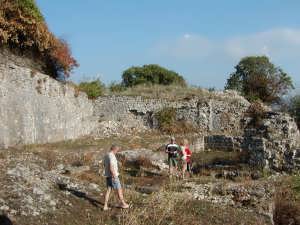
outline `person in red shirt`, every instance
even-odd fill
[[[188,140],[186,139],[184,139],[182,144],[181,145],[182,164],[182,178],[184,179],[186,171],[188,172],[191,177],[192,172],[191,169],[191,157],[192,153],[190,149],[189,148]]]

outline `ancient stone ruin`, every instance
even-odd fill
[[[89,136],[100,138],[113,135],[123,135],[158,128],[158,123],[155,117],[155,113],[166,108],[172,108],[176,110],[176,118],[184,120],[196,127],[198,137],[193,145],[195,151],[203,150],[244,151],[248,152],[248,161],[250,165],[277,170],[290,170],[299,168],[299,131],[295,122],[290,116],[282,113],[268,112],[260,127],[253,127],[249,126],[251,119],[245,113],[250,105],[248,101],[234,92],[216,92],[207,96],[195,97],[184,100],[150,99],[131,96],[106,96],[100,97],[94,101],[88,99],[86,95],[80,92],[71,84],[64,84],[38,72],[35,64],[30,65],[31,61],[2,50],[0,64],[0,146],[4,148],[17,145],[55,142]]]

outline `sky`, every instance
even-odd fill
[[[107,84],[121,80],[122,72],[132,66],[141,66],[145,64],[157,64],[180,73],[187,80],[189,84],[207,88],[214,87],[218,89],[223,88],[230,73],[234,72],[234,67],[242,57],[253,55],[267,55],[275,65],[280,67],[286,72],[292,76],[297,92],[300,93],[300,0],[163,0],[50,0],[36,0],[52,32],[59,37],[64,39],[70,44],[74,57],[78,60],[80,67],[74,70],[71,79],[76,82],[94,78],[99,78]]]

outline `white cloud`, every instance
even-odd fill
[[[284,29],[274,29],[248,35],[230,38],[217,41],[208,39],[205,36],[185,33],[183,36],[176,39],[162,42],[156,45],[155,51],[167,57],[172,57],[183,60],[198,59],[200,60],[204,58],[208,59],[217,57],[235,59],[235,60],[248,55],[266,55],[272,58],[281,58],[300,57],[300,29],[282,28]]]
[[[165,65],[175,68],[181,71],[191,83],[200,83],[205,86],[212,86],[223,87],[229,73],[233,71],[235,66],[242,57],[253,55],[265,55],[269,57],[274,64],[283,68],[287,73],[291,74],[296,86],[300,86],[300,62],[300,29],[284,28],[279,29],[272,29],[261,32],[215,40],[206,37],[198,34],[191,34],[187,33],[174,39],[158,42],[151,50],[151,54],[154,59]]]
[[[239,58],[248,55],[267,55],[272,58],[288,58],[298,56],[300,56],[300,30],[294,29],[289,29],[275,29],[250,35],[246,35],[244,36],[231,38],[224,41],[223,45],[226,53],[231,57],[235,58]]]

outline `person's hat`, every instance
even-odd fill
[[[171,138],[172,141],[175,141],[175,137],[173,135]]]

